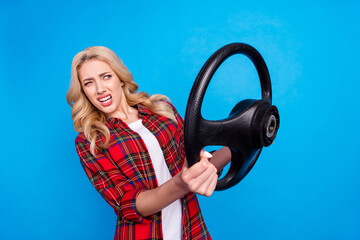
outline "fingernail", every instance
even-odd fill
[[[212,154],[208,153],[210,152],[204,151],[204,155],[208,158],[212,158],[213,157]]]

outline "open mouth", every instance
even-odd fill
[[[108,96],[105,96],[97,99],[100,101],[101,105],[106,106],[104,107],[111,105],[112,101],[112,96],[110,95],[106,95]]]
[[[99,101],[103,103],[107,102],[112,98],[110,95],[103,98],[100,98]]]

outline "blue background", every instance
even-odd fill
[[[215,193],[210,198],[200,197],[203,214],[214,239],[360,239],[360,197],[359,108],[360,82],[359,53],[360,29],[359,4],[354,1],[302,1],[294,4],[289,1],[139,1],[132,3],[121,1],[16,1],[1,1],[0,14],[1,133],[0,198],[0,238],[5,240],[22,239],[113,239],[116,217],[113,211],[93,188],[83,171],[74,147],[75,134],[65,96],[69,86],[71,61],[75,54],[88,46],[101,45],[111,48],[123,59],[143,91],[167,94],[183,116],[192,84],[201,67],[212,53],[227,43],[244,42],[252,45],[262,54],[268,66],[273,86],[273,103],[280,109],[281,125],[275,144],[264,150],[254,168],[242,182],[230,190]],[[260,98],[259,81],[252,63],[243,56],[237,55],[227,60],[216,73],[206,94],[202,112],[207,119],[219,119],[227,116],[233,106],[244,98]]]

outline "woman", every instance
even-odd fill
[[[151,96],[143,92],[137,92],[138,86],[134,81],[132,75],[116,54],[110,49],[103,47],[90,47],[79,53],[73,58],[71,73],[71,84],[67,94],[67,100],[72,108],[72,114],[75,130],[80,132],[75,141],[77,151],[86,174],[96,189],[114,209],[118,217],[115,235],[115,239],[211,239],[203,219],[195,193],[210,196],[214,190],[217,180],[217,169],[222,169],[230,160],[230,150],[224,148],[214,153],[213,157],[203,150],[200,155],[200,161],[190,168],[186,165],[183,142],[183,120],[172,105],[166,96],[156,94]]]

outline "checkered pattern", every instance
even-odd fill
[[[146,190],[152,189],[157,187],[157,183],[154,171],[149,154],[143,141],[137,133],[132,131],[122,120],[114,118],[107,118],[107,126],[110,130],[111,134],[111,139],[108,149],[101,149],[100,147],[95,156],[90,153],[90,145],[83,133],[79,134],[75,142],[77,151],[86,174],[96,189],[101,195],[114,209],[118,217],[115,235],[115,240],[156,239],[162,239],[162,234],[161,213],[159,212],[151,216],[144,218],[137,213],[135,206],[135,200],[139,193]],[[173,108],[177,121],[176,125],[168,118],[154,114],[142,105],[137,105],[139,116],[143,121],[144,126],[152,132],[157,139],[163,152],[165,160],[172,176],[176,175],[181,169],[185,159],[183,133],[183,120],[170,103],[168,104]],[[211,239],[202,216],[196,195],[192,193],[187,193],[182,200],[182,208],[183,239]],[[97,142],[101,141],[100,137]]]

